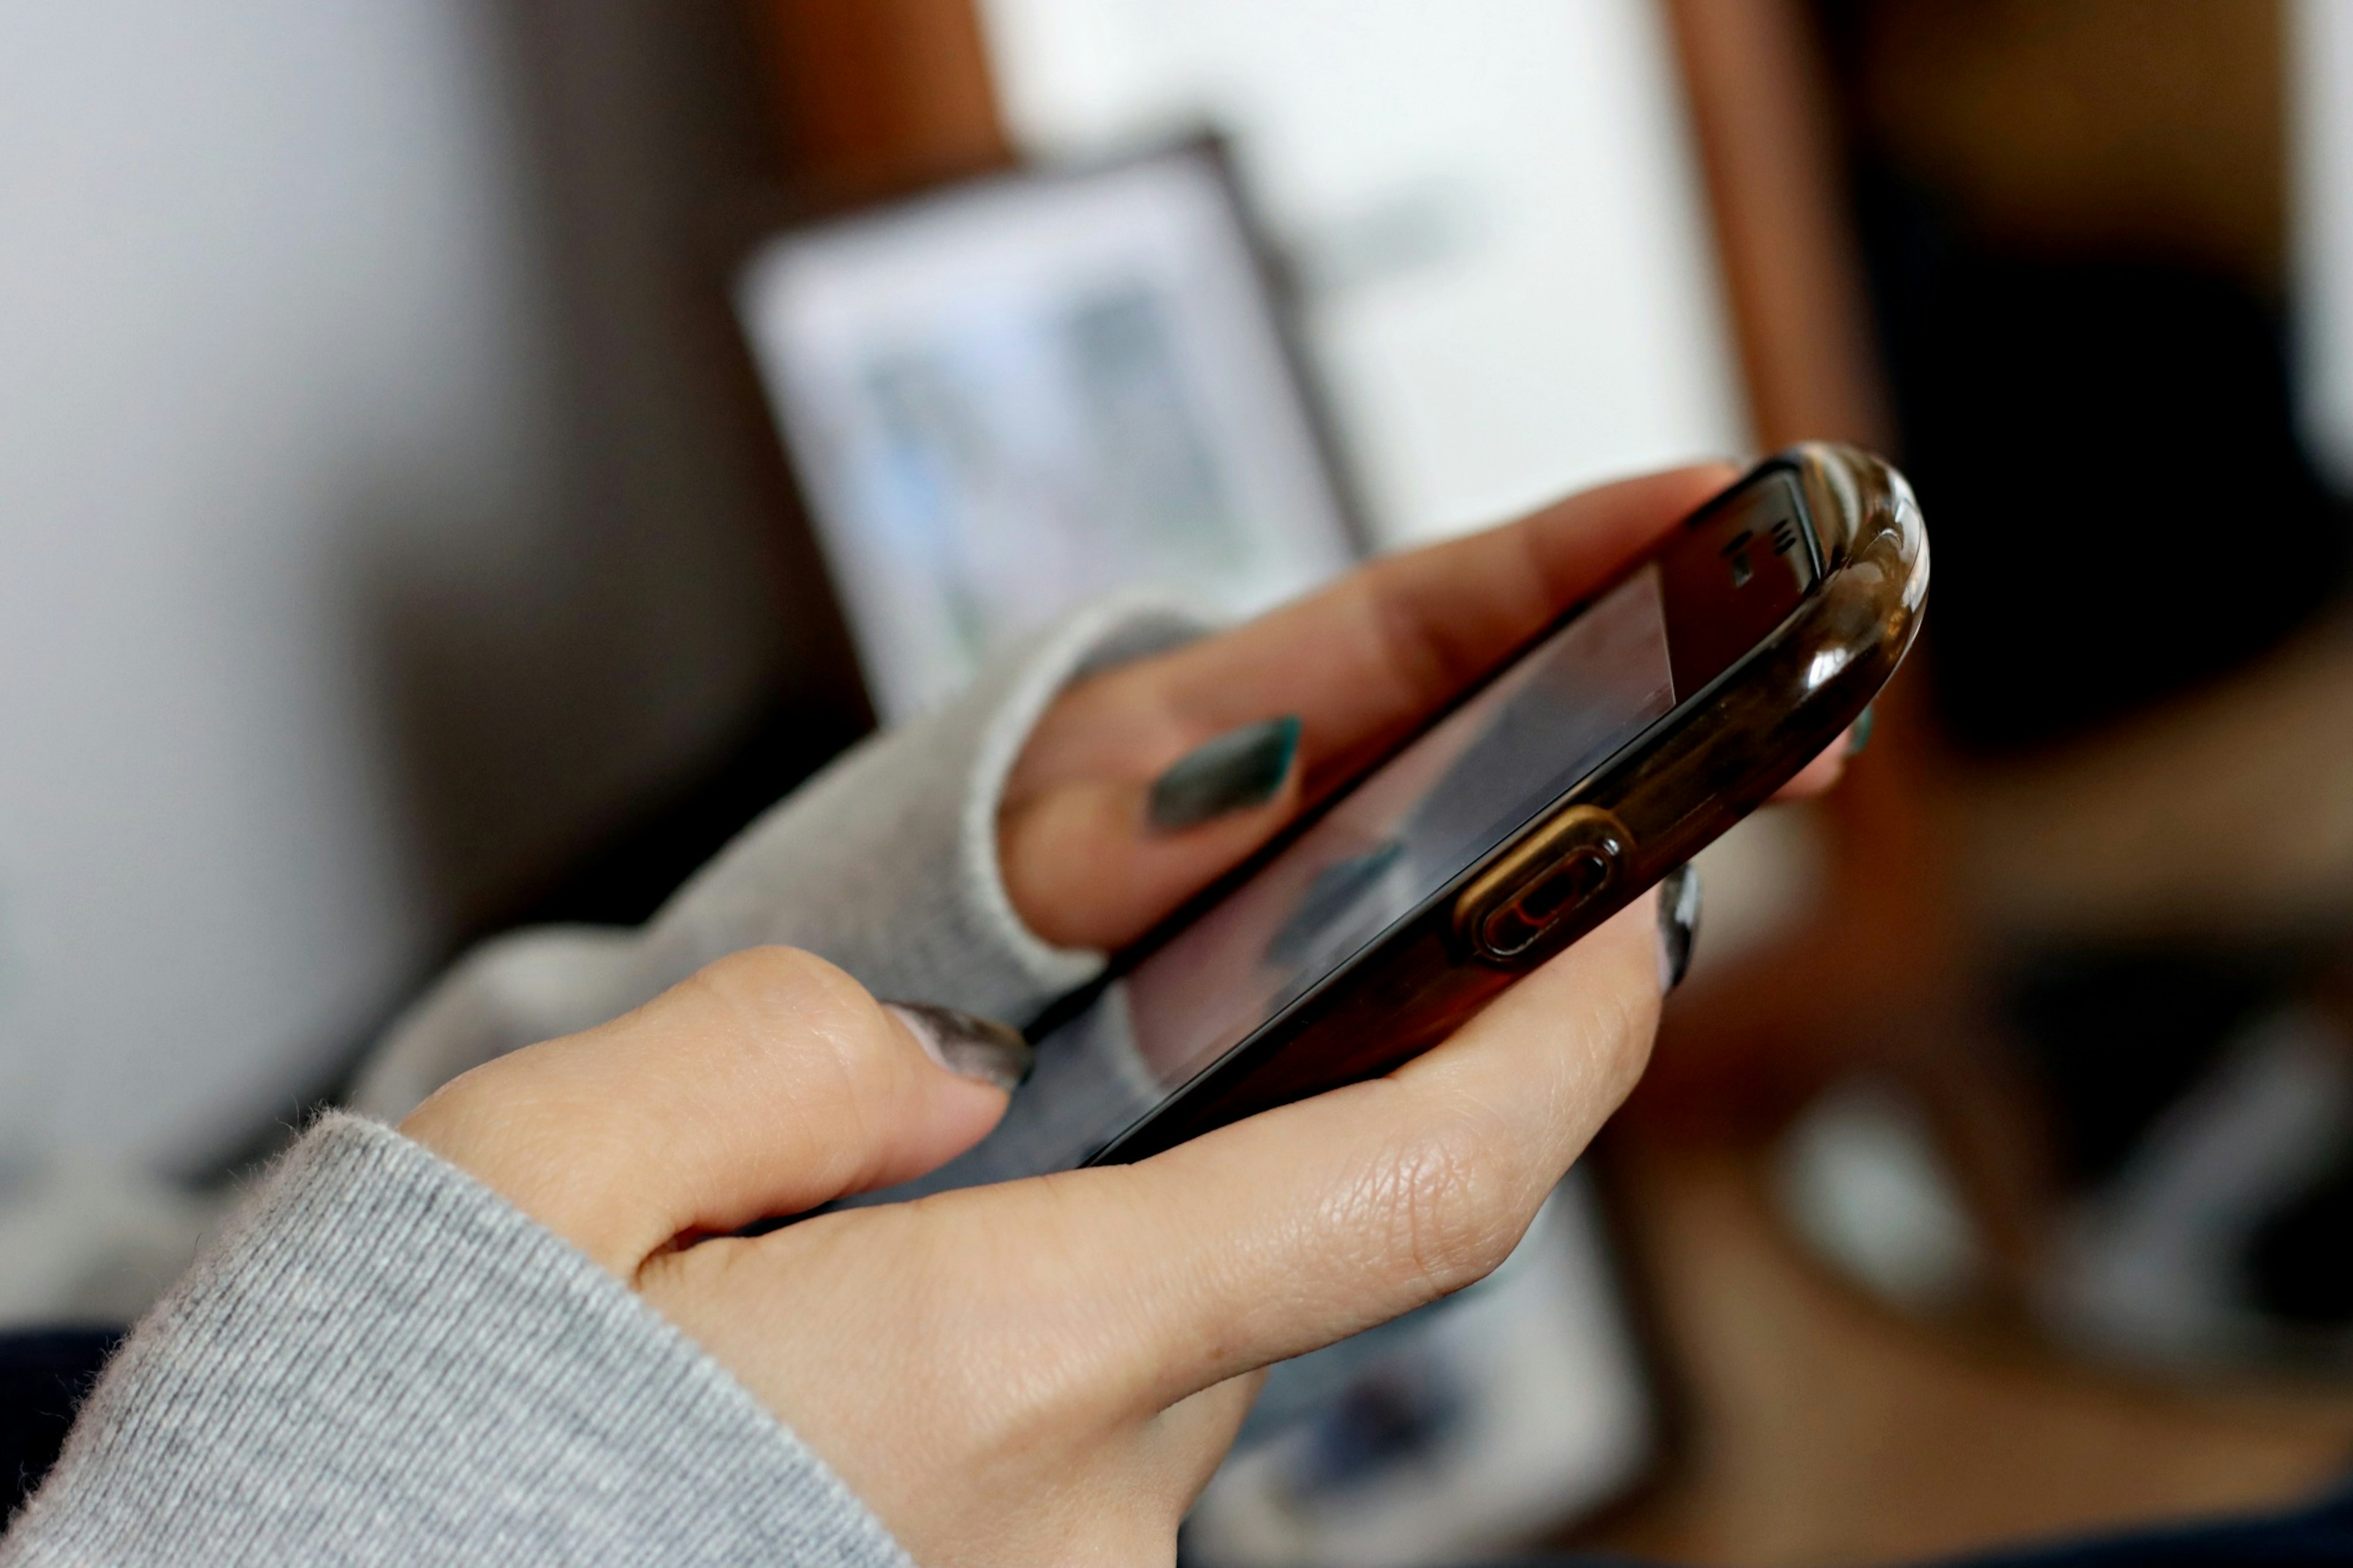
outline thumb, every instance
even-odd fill
[[[881,1004],[843,971],[805,952],[775,947],[748,950],[716,962],[633,1013],[586,1033],[531,1047],[475,1068],[438,1090],[401,1125],[401,1131],[471,1173],[624,1278],[681,1237],[731,1232],[761,1218],[797,1213],[847,1194],[895,1184],[936,1167],[977,1142],[997,1121],[1028,1063],[1028,1048],[1010,1028],[940,1008]]]

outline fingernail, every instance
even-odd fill
[[[1662,879],[1658,888],[1659,961],[1662,994],[1673,992],[1687,975],[1695,946],[1702,896],[1701,879],[1696,868],[1686,863]]]
[[[1034,1050],[1019,1033],[1007,1025],[961,1011],[928,1004],[885,1002],[881,1005],[907,1026],[934,1062],[959,1076],[987,1083],[1009,1092],[1027,1079],[1034,1063]]]
[[[1188,828],[1224,815],[1265,804],[1278,795],[1297,760],[1303,724],[1297,716],[1285,716],[1231,729],[1201,744],[1172,764],[1153,783],[1147,815],[1152,826],[1166,831]]]
[[[1851,758],[1862,752],[1871,740],[1875,721],[1875,710],[1873,706],[1867,706],[1849,728],[1846,755]]]

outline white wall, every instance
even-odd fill
[[[1743,401],[1669,41],[1652,0],[997,0],[984,11],[1008,119],[1025,146],[1048,154],[1087,156],[1208,121],[1232,132],[1242,169],[1279,241],[1303,264],[1309,345],[1330,384],[1382,535],[1390,542],[1426,538],[1484,522],[1593,479],[1748,446]]]
[[[2306,445],[2322,471],[2342,493],[2353,493],[2353,7],[2341,0],[2298,0],[2287,12],[2287,79],[2290,91],[2291,289],[2299,418]]]
[[[631,38],[615,5],[535,8],[452,0],[322,5],[308,0],[96,0],[0,5],[0,1149],[40,1142],[156,1159],[192,1156],[276,1110],[413,984],[459,921],[479,914],[716,739],[770,675],[777,653],[758,550],[725,496],[697,489],[700,437],[644,231],[657,214],[628,203],[626,139],[592,160],[603,183],[556,190],[567,130],[546,120],[568,91],[625,91]],[[628,114],[609,101],[572,107],[574,126]]]

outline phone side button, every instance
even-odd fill
[[[1607,839],[1576,848],[1482,922],[1479,934],[1481,945],[1495,957],[1508,958],[1525,951],[1569,912],[1601,893],[1614,880],[1617,871],[1616,844]]]
[[[1508,958],[1525,951],[1542,936],[1545,926],[1528,921],[1514,907],[1507,907],[1491,916],[1480,931],[1479,944],[1491,957]]]
[[[1607,845],[1594,843],[1573,851],[1514,900],[1513,907],[1532,921],[1546,925],[1567,910],[1600,892],[1614,874],[1615,858]]]
[[[1482,873],[1461,895],[1454,909],[1456,938],[1480,957],[1511,962],[1537,944],[1546,933],[1616,884],[1631,852],[1632,836],[1610,812],[1594,805],[1579,804],[1545,823]]]

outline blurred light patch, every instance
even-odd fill
[[[1601,479],[1748,446],[1746,418],[1672,48],[1655,7],[1642,0],[1499,0],[1470,9],[1389,0],[987,0],[983,6],[1008,121],[1025,150],[1047,157],[1087,157],[1209,124],[1231,136],[1245,184],[1305,284],[1305,334],[1360,471],[1379,543],[1409,543],[1482,525]]]

